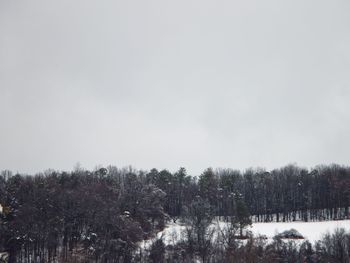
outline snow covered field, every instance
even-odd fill
[[[281,222],[277,223],[276,222],[268,223],[254,223],[250,229],[255,235],[262,234],[260,235],[265,235],[269,238],[271,238],[276,235],[276,234],[292,228],[296,229],[296,230],[312,243],[322,238],[322,235],[328,232],[333,232],[337,228],[345,228],[346,230],[350,230],[350,220],[341,220],[337,221],[333,221],[313,222],[291,222],[285,223]]]
[[[322,238],[322,235],[328,232],[332,232],[338,228],[343,228],[349,231],[350,229],[350,220],[340,220],[338,221],[308,222],[287,222],[254,223],[247,229],[250,231],[256,236],[259,235],[264,235],[270,240],[277,234],[282,232],[286,230],[295,229],[307,239],[312,243]],[[178,223],[169,222],[164,230],[158,233],[157,236],[158,238],[162,237],[165,244],[168,245],[174,245],[178,242],[184,239],[184,232],[186,227]],[[213,222],[213,226],[217,228],[224,228],[226,223],[221,221]],[[155,239],[147,240],[142,242],[141,247],[148,247]]]

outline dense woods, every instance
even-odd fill
[[[193,197],[198,195],[208,200],[215,211],[215,215],[227,217],[234,214],[237,200],[243,201],[255,221],[261,222],[278,221],[293,221],[298,220],[313,221],[349,218],[350,192],[350,168],[337,165],[319,166],[311,170],[304,169],[293,164],[279,169],[268,171],[261,169],[249,169],[243,172],[230,169],[207,169],[198,178],[186,175],[185,170],[181,169],[173,174],[167,171],[152,170],[147,176],[149,182],[154,184],[166,193],[165,212],[171,216],[176,217],[180,215],[184,206],[186,206]]]
[[[184,167],[173,173],[166,170],[159,171],[154,169],[148,172],[135,170],[131,168],[119,169],[115,167],[101,168],[90,171],[78,168],[71,172],[48,171],[32,176],[3,171],[0,176],[0,203],[2,207],[0,230],[0,250],[9,252],[9,262],[104,262],[190,262],[197,257],[203,262],[233,262],[231,258],[242,258],[240,262],[279,262],[284,254],[292,254],[295,260],[282,262],[304,262],[308,253],[310,262],[317,257],[328,258],[328,262],[349,262],[349,234],[340,232],[330,236],[315,247],[307,243],[299,249],[285,244],[276,239],[273,244],[266,244],[250,235],[246,244],[237,247],[237,239],[244,237],[243,229],[253,221],[292,221],[296,220],[313,221],[349,218],[350,184],[350,168],[337,165],[319,166],[310,170],[290,165],[279,169],[268,171],[261,169],[249,169],[243,172],[229,169],[206,169],[199,177],[188,175]],[[188,226],[186,233],[186,243],[166,248],[160,239],[154,243],[148,252],[140,249],[139,242],[154,236],[169,220],[185,222]],[[218,239],[213,243],[213,234],[209,226],[215,216],[228,222],[229,228],[222,233],[222,240]],[[333,254],[341,253],[328,250],[324,242],[332,242],[340,235],[347,246],[342,253],[342,261],[332,261]],[[271,257],[268,261],[263,257]]]

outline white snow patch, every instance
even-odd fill
[[[174,245],[179,242],[185,239],[185,235],[184,232],[186,228],[186,226],[182,224],[178,223],[169,222],[163,230],[157,233],[156,237],[152,238],[153,239],[143,240],[140,244],[142,248],[149,248],[153,242],[160,238],[162,238],[165,245]]]
[[[323,235],[329,232],[333,233],[335,229],[339,228],[343,228],[349,231],[350,229],[350,220],[340,220],[336,221],[332,221],[312,222],[284,222],[258,223],[254,223],[250,229],[254,235],[265,235],[269,238],[271,238],[277,234],[290,229],[295,229],[302,235],[312,243],[321,239]]]

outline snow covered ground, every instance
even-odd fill
[[[276,235],[276,234],[292,228],[296,229],[296,230],[312,243],[322,238],[322,235],[328,232],[333,232],[337,228],[344,228],[349,231],[350,229],[350,220],[341,220],[337,221],[333,221],[311,222],[291,222],[285,223],[281,222],[277,223],[278,222],[266,223],[254,223],[250,229],[254,235],[259,235],[257,234],[265,235],[269,238],[271,238]]]
[[[260,235],[265,235],[270,241],[277,234],[282,232],[286,230],[295,229],[302,235],[312,243],[322,238],[322,236],[328,232],[333,232],[337,228],[343,228],[350,231],[350,220],[340,220],[338,221],[307,222],[286,222],[254,223],[248,228],[255,236]],[[164,230],[157,234],[157,238],[162,237],[165,244],[168,245],[174,245],[185,238],[184,232],[187,226],[177,223],[169,222]],[[148,248],[156,238],[150,240],[146,240],[141,243],[141,247]],[[213,223],[213,227],[220,228],[224,228],[226,223],[221,221],[217,221]]]

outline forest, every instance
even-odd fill
[[[207,169],[199,176],[189,175],[184,167],[175,172],[153,169],[149,171],[137,170],[130,167],[120,169],[116,167],[97,168],[93,171],[77,168],[70,172],[50,170],[33,175],[15,174],[9,171],[3,171],[0,175],[0,202],[2,210],[0,214],[0,252],[7,252],[9,263],[80,262],[113,263],[122,262],[350,262],[350,233],[341,229],[327,235],[315,245],[305,241],[300,245],[290,242],[284,242],[277,236],[272,243],[268,243],[261,237],[255,237],[244,230],[253,222],[276,222],[337,220],[349,218],[350,186],[350,168],[334,164],[319,166],[309,169],[291,165],[269,171],[259,168],[242,171],[230,169]],[[186,241],[172,246],[166,246],[161,239],[157,239],[147,250],[140,248],[140,242],[155,237],[156,233],[164,228],[167,222],[182,222],[188,226],[185,233]],[[228,227],[219,235],[214,233],[210,227],[214,217],[226,221]]]

